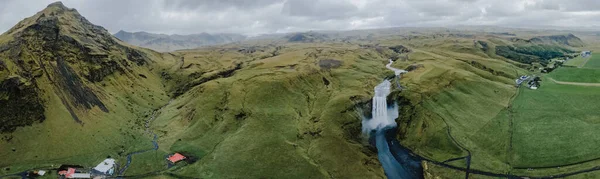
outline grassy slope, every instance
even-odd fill
[[[147,114],[169,99],[165,96],[161,96],[162,90],[156,78],[143,80],[134,83],[134,88],[130,87],[129,81],[122,76],[115,75],[104,82],[107,86],[98,91],[111,113],[105,113],[96,108],[90,111],[77,113],[85,125],[79,125],[73,120],[56,95],[48,93],[44,98],[47,104],[46,119],[43,123],[19,129],[11,134],[4,134],[14,137],[10,142],[0,140],[0,154],[5,160],[0,161],[0,166],[5,166],[29,168],[33,166],[44,166],[66,164],[77,164],[87,166],[92,166],[103,160],[107,155],[123,159],[125,153],[152,147],[151,136],[143,135],[142,122]],[[41,88],[52,89],[51,85],[42,85]],[[5,173],[12,173],[20,170],[15,168]],[[43,84],[46,78],[41,78]],[[123,152],[120,157],[119,152]],[[15,152],[10,151],[14,148]]]
[[[293,172],[295,177],[355,177],[358,172],[364,177],[383,176],[373,153],[365,149],[365,144],[357,131],[360,127],[359,119],[352,112],[352,103],[349,99],[354,96],[367,100],[372,88],[383,78],[385,59],[372,50],[339,44],[292,44],[285,47],[278,56],[262,59],[256,54],[243,56],[232,50],[215,52],[210,49],[178,52],[184,55],[186,64],[191,64],[190,69],[214,71],[234,62],[246,62],[248,68],[240,69],[234,76],[204,83],[177,99],[166,108],[157,120],[155,129],[161,131],[161,146],[170,146],[171,151],[191,152],[202,159],[198,162],[177,172],[182,175],[217,178],[224,177],[265,176],[289,177]],[[474,152],[474,160],[481,161],[482,168],[505,167],[502,163],[505,157],[492,156],[498,152],[491,149],[479,150],[488,144],[503,143],[495,137],[505,134],[501,128],[496,134],[476,134],[484,128],[495,129],[495,114],[503,110],[514,93],[509,78],[496,76],[488,71],[469,65],[474,60],[490,68],[512,76],[523,72],[515,71],[513,66],[501,60],[489,58],[485,52],[477,52],[469,39],[456,42],[425,39],[417,42],[395,41],[384,41],[391,44],[407,43],[416,50],[408,56],[408,61],[399,61],[396,65],[403,68],[414,63],[424,64],[425,68],[409,73],[403,80],[408,89],[404,96],[416,101],[423,100],[422,104],[416,106],[412,121],[403,121],[407,126],[407,135],[402,142],[424,156],[437,160],[442,160],[467,155],[446,134],[447,127],[442,117],[455,129],[452,133],[460,144],[482,152]],[[317,59],[332,58],[344,61],[342,68],[324,71],[315,66]],[[445,44],[449,42],[454,44],[424,51],[418,47]],[[193,72],[186,69],[179,72],[182,79]],[[294,161],[292,166],[277,163],[283,161]],[[323,77],[332,83],[328,86],[323,85]],[[277,170],[270,169],[273,165],[282,166]]]
[[[472,152],[472,167],[477,169],[500,172],[507,171],[509,167],[505,164],[508,133],[508,123],[496,116],[507,106],[515,91],[510,79],[494,75],[488,72],[468,65],[471,61],[476,61],[488,67],[512,76],[527,73],[511,65],[506,63],[501,60],[491,59],[484,53],[474,53],[475,49],[468,46],[468,42],[462,42],[451,47],[427,49],[429,52],[416,53],[412,55],[418,55],[425,59],[424,64],[431,64],[433,68],[426,67],[426,71],[406,74],[405,80],[411,93],[419,93],[425,98],[423,104],[425,115],[433,121],[440,121],[442,117],[451,128],[451,133],[458,143]],[[455,153],[456,144],[449,148],[430,143],[431,147],[447,151],[447,153]],[[466,156],[466,152],[459,155],[448,155],[444,157],[437,157],[433,159],[441,161],[454,157]],[[433,133],[432,129],[421,130],[421,133]],[[426,138],[416,136],[412,139],[418,141]],[[443,135],[445,129],[435,132]],[[428,148],[423,148],[423,150],[436,151]],[[442,122],[436,126],[446,126]],[[416,83],[411,90],[411,83]],[[430,87],[441,87],[441,90]],[[426,87],[419,90],[419,86]]]
[[[334,46],[311,44],[293,44],[279,56],[254,61],[231,77],[211,81],[193,89],[173,102],[156,121],[156,128],[168,131],[161,138],[161,144],[170,145],[172,151],[184,151],[194,153],[202,159],[191,166],[178,171],[181,175],[215,178],[272,176],[273,177],[293,178],[360,177],[365,178],[382,177],[382,172],[373,153],[365,149],[359,140],[360,121],[352,111],[351,96],[364,96],[370,93],[370,89],[381,79],[385,60],[380,57],[368,60],[358,60],[356,54],[377,57],[373,52],[366,52],[351,46],[340,48]],[[322,58],[333,58],[345,61],[343,67],[329,71],[320,70],[315,64],[317,59],[308,54],[316,53],[329,55],[318,55]],[[330,80],[330,86],[324,85],[323,78]],[[241,119],[235,116],[242,114],[248,115]],[[223,55],[222,60],[235,55]],[[202,59],[197,60],[189,63],[202,63]],[[287,66],[296,64],[293,68]],[[361,63],[360,67],[354,64]]]
[[[246,62],[247,66],[231,77],[211,81],[194,88],[167,106],[156,122],[155,129],[161,131],[161,146],[170,146],[171,151],[191,152],[202,159],[198,162],[177,172],[182,175],[215,178],[248,176],[262,176],[293,177],[355,177],[360,174],[364,177],[383,176],[372,151],[366,150],[359,133],[360,121],[352,112],[350,97],[369,98],[373,86],[377,84],[385,74],[385,59],[373,50],[340,44],[288,44],[274,57],[261,59],[259,54],[241,55],[233,49],[217,52],[210,49],[177,52],[187,57],[184,64],[192,64],[189,69],[179,70],[180,77],[184,78],[194,70],[216,71],[210,68],[225,68],[233,62]],[[423,64],[425,68],[407,74],[403,80],[408,89],[402,95],[414,102],[423,101],[413,109],[414,113],[400,120],[405,131],[402,142],[424,156],[440,161],[466,155],[446,133],[447,127],[443,119],[453,128],[452,134],[460,144],[474,151],[474,167],[496,171],[505,171],[505,156],[494,156],[502,152],[486,146],[505,143],[497,137],[506,134],[506,130],[495,126],[505,126],[495,116],[505,108],[514,93],[511,79],[493,74],[486,69],[493,69],[512,76],[524,73],[505,61],[490,58],[487,53],[473,47],[471,40],[450,38],[439,40],[425,38],[419,41],[385,40],[383,44],[406,44],[415,50],[406,61],[398,61],[395,66],[402,68],[415,63]],[[315,66],[317,59],[332,58],[344,61],[342,68],[324,71]],[[486,70],[470,65],[472,60],[484,65]],[[325,86],[322,78],[326,78],[332,84]],[[277,170],[270,169],[272,165],[283,166]],[[482,131],[496,129],[496,133],[486,133]],[[293,161],[293,165],[278,162]],[[268,46],[267,51],[274,49]],[[243,118],[236,118],[244,114]]]

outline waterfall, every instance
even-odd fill
[[[387,97],[391,91],[391,83],[389,80],[385,80],[374,88],[375,94],[372,101],[372,119],[366,119],[362,121],[363,133],[367,133],[367,134],[373,130],[378,130],[382,129],[386,127],[395,127],[397,122],[393,121],[398,117],[398,107],[395,103],[391,108],[388,108],[387,101]]]
[[[390,179],[404,179],[419,178],[419,174],[420,162],[412,157],[406,149],[399,145],[395,137],[395,130],[397,126],[395,119],[399,117],[398,106],[395,102],[392,106],[388,106],[387,101],[387,97],[391,92],[391,83],[389,80],[385,80],[374,88],[375,94],[372,100],[372,119],[363,118],[362,123],[362,129],[364,134],[373,135],[378,153],[378,158],[385,172],[386,176]],[[385,67],[395,72],[396,77],[399,79],[401,74],[406,73],[406,71],[391,67],[392,62],[390,59],[390,63]]]

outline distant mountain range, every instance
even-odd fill
[[[130,44],[147,48],[162,52],[172,51],[184,49],[191,49],[203,46],[216,45],[229,43],[241,41],[246,39],[247,37],[243,35],[237,34],[210,34],[206,33],[186,35],[176,35],[156,34],[145,32],[127,32],[122,30],[117,33],[113,35],[121,40]]]

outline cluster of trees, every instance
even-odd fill
[[[559,46],[539,44],[529,45],[507,46],[496,46],[496,54],[515,61],[523,63],[530,64],[534,62],[538,62],[545,66],[549,63],[550,59],[560,57],[564,57],[570,53],[574,53],[576,52]]]
[[[563,64],[563,62],[556,61],[552,67],[547,66],[542,69],[541,72],[544,73],[549,73],[551,72],[559,67],[561,67]]]

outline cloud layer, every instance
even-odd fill
[[[214,33],[228,33],[255,34],[288,32],[314,30],[345,30],[371,28],[413,26],[434,26],[439,27],[459,25],[491,25],[517,27],[550,26],[570,27],[581,26],[600,26],[600,18],[596,18],[600,13],[600,1],[594,0],[427,0],[101,0],[62,0],[66,6],[76,9],[93,23],[103,26],[113,33],[120,30],[173,34],[188,34],[205,32]],[[24,18],[30,16],[46,7],[54,0],[0,0],[0,32],[4,32]]]

